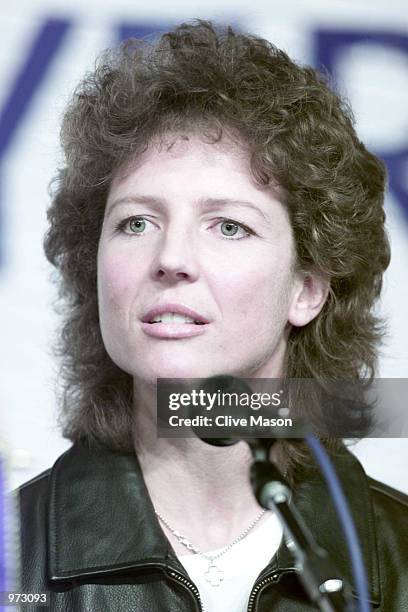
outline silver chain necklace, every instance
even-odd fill
[[[219,586],[224,579],[224,572],[214,562],[229,551],[231,548],[245,538],[248,534],[255,526],[266,512],[264,508],[259,514],[241,534],[225,547],[217,554],[213,556],[204,553],[177,530],[173,529],[165,519],[156,511],[156,515],[160,520],[177,539],[178,542],[194,553],[199,555],[206,559],[209,563],[207,570],[204,575],[207,582],[212,586]]]

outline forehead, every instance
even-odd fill
[[[168,132],[152,139],[143,153],[131,158],[116,171],[111,184],[110,193],[133,188],[154,178],[154,182],[149,185],[150,189],[159,188],[161,182],[165,181],[167,189],[173,178],[175,182],[180,181],[180,176],[184,176],[184,180],[179,185],[180,190],[187,191],[189,186],[210,191],[220,189],[233,193],[243,188],[247,190],[283,201],[283,191],[275,182],[265,186],[256,180],[251,169],[251,152],[242,139],[224,134],[217,142],[203,135],[192,132]]]
[[[227,156],[243,164],[249,160],[249,154],[242,143],[232,141],[228,136],[223,135],[220,141],[214,142],[198,134],[186,132],[167,132],[159,136],[156,136],[148,142],[145,149],[142,153],[132,157],[119,168],[114,177],[115,179],[122,178],[147,164],[158,161],[170,160],[185,160],[194,156],[200,157],[206,161],[209,165],[216,165],[220,158]]]

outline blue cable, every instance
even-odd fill
[[[328,455],[320,441],[313,434],[307,434],[305,439],[313,454],[322,472],[334,502],[348,546],[351,562],[354,581],[359,600],[359,606],[360,612],[370,612],[371,608],[369,601],[366,572],[356,530],[339,480]]]

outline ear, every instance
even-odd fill
[[[297,272],[294,284],[292,299],[288,315],[288,320],[291,325],[298,327],[304,326],[314,319],[321,311],[327,298],[329,290],[329,280],[323,273],[314,271],[308,272]]]

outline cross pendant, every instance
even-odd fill
[[[206,573],[205,572],[205,577],[207,581],[212,586],[219,586],[220,584],[224,579],[224,572],[213,563],[211,561],[210,564]]]

